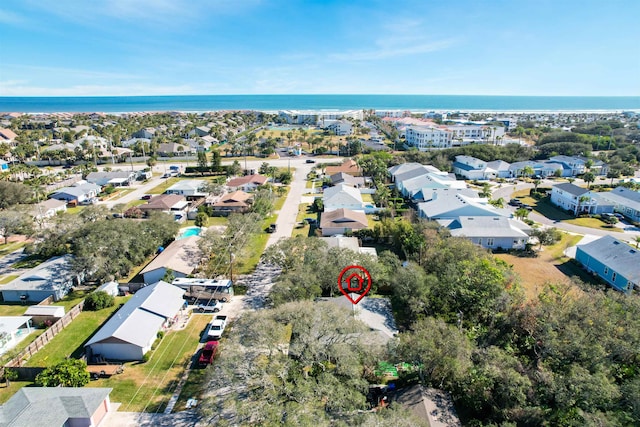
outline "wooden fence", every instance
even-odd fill
[[[20,352],[3,367],[0,370],[0,377],[3,377],[5,368],[21,367],[27,360],[41,349],[54,337],[65,328],[83,311],[84,305],[84,300],[75,306],[61,318],[50,326],[45,332],[38,337],[26,348]]]

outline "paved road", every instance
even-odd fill
[[[5,275],[14,274],[20,271],[11,267],[11,265],[19,261],[26,256],[23,252],[23,248],[21,248],[4,256],[0,258],[0,276]]]

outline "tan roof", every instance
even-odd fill
[[[252,183],[259,185],[264,185],[267,181],[267,177],[260,175],[246,175],[248,176],[239,177],[232,179],[227,182],[227,186],[232,187],[237,187]]]
[[[170,244],[139,273],[142,274],[162,268],[170,269],[187,275],[192,273],[198,265],[202,255],[197,243],[200,238],[198,235],[185,238],[174,241]]]
[[[4,128],[0,128],[0,138],[7,140],[11,140],[16,139],[18,135],[10,129]]]
[[[167,210],[176,204],[182,201],[186,200],[184,196],[178,195],[163,195],[154,196],[148,203],[138,206],[142,210]]]
[[[325,174],[329,176],[342,172],[349,174],[353,176],[361,176],[361,170],[355,161],[351,159],[346,159],[341,166],[327,166],[325,169]]]
[[[358,229],[367,228],[368,224],[368,221],[364,213],[341,208],[333,211],[321,213],[320,228],[343,228]]]

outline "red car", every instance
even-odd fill
[[[202,349],[199,357],[198,361],[200,365],[207,365],[212,363],[216,355],[218,347],[219,341],[208,341]]]

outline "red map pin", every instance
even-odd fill
[[[371,274],[363,267],[356,265],[352,265],[344,268],[338,276],[338,286],[342,294],[355,305],[368,293],[372,284]],[[351,294],[356,294],[357,298],[353,299]]]

